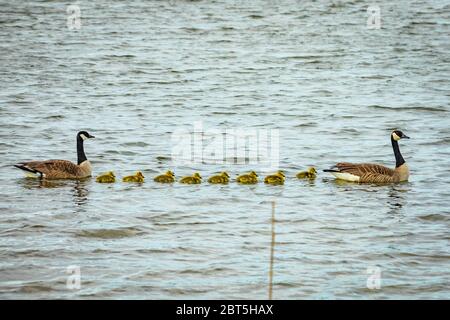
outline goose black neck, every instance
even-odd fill
[[[391,141],[395,157],[396,161],[396,167],[399,167],[405,163],[405,161],[403,157],[400,152],[398,141],[394,140],[394,139],[391,135]]]
[[[79,165],[83,162],[87,160],[84,150],[83,142],[84,142],[82,138],[79,135],[77,138],[77,149],[78,165]]]

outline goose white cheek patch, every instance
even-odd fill
[[[88,139],[87,138],[84,134],[80,134],[80,137],[84,140]]]
[[[392,135],[395,141],[399,141],[400,139],[400,138],[395,132],[393,133],[392,134]]]

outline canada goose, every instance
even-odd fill
[[[19,163],[14,166],[24,171],[26,176],[30,177],[52,179],[80,179],[90,177],[92,169],[89,160],[87,160],[84,150],[83,141],[94,137],[84,130],[77,133],[77,153],[78,161],[76,165],[70,161],[61,160],[32,161]]]
[[[168,171],[164,174],[158,175],[158,176],[154,178],[155,183],[156,182],[163,183],[171,183],[175,182],[175,176],[173,172],[172,171]]]
[[[317,174],[317,172],[315,168],[313,167],[309,167],[307,171],[302,171],[300,172],[295,176],[299,179],[304,179],[306,178],[311,179],[315,179]]]
[[[180,181],[180,183],[187,184],[200,184],[202,179],[202,178],[199,173],[195,173],[191,176],[189,176],[183,177]]]
[[[212,184],[228,184],[229,182],[229,178],[230,178],[227,172],[223,172],[218,175],[213,176],[208,179],[208,182]]]
[[[124,177],[122,179],[123,182],[130,182],[143,183],[145,178],[141,171],[138,171],[134,174],[136,175],[132,175]]]
[[[236,181],[241,184],[254,184],[258,183],[258,175],[253,171],[249,172],[251,173],[241,175],[237,177]]]
[[[285,176],[283,172],[284,171],[277,171],[275,174],[266,176],[264,180],[264,183],[268,184],[277,185],[283,185],[285,181]]]
[[[102,174],[96,177],[96,182],[101,183],[114,183],[115,181],[115,175],[112,171],[108,171],[108,172]]]
[[[402,131],[394,130],[391,134],[391,141],[396,161],[396,166],[394,170],[381,165],[366,163],[357,164],[349,163],[337,163],[333,168],[323,171],[329,172],[338,179],[354,182],[367,183],[393,183],[407,181],[409,177],[409,170],[405,161],[400,152],[398,141],[403,138],[410,139]]]

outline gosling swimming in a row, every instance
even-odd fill
[[[315,168],[314,167],[310,167],[307,171],[302,171],[300,172],[295,176],[299,179],[315,179],[317,174],[317,172]]]
[[[268,184],[277,185],[283,185],[285,181],[285,176],[283,172],[284,171],[278,171],[275,174],[265,177],[264,183]]]
[[[113,183],[116,181],[114,172],[110,171],[107,172],[96,177],[96,182],[101,183]],[[136,171],[135,175],[126,176],[122,178],[122,182],[126,182],[143,183],[145,179],[144,175],[140,171]]]
[[[223,172],[218,175],[213,176],[208,179],[208,182],[212,184],[228,184],[229,182],[229,178],[230,178],[227,172]]]
[[[258,176],[255,171],[251,171],[250,173],[241,175],[237,177],[236,181],[241,184],[254,184],[258,183]]]
[[[396,165],[395,170],[382,165],[369,163],[354,163],[342,162],[338,163],[333,167],[324,171],[330,173],[338,179],[354,182],[365,183],[395,183],[408,181],[409,177],[409,169],[400,151],[398,143],[399,139],[410,139],[401,130],[395,130],[391,132],[391,141],[396,161]],[[84,141],[95,137],[86,131],[79,131],[76,136],[77,146],[77,164],[71,162],[66,160],[52,160],[21,162],[14,165],[17,168],[21,169],[27,177],[33,177],[43,179],[83,179],[91,176],[92,169],[91,165],[84,152]],[[241,175],[237,178],[237,182],[243,184],[254,184],[258,182],[258,175],[253,171],[248,174]],[[170,183],[175,181],[174,175],[170,170],[164,174],[153,179],[157,182],[166,183]],[[308,178],[313,180],[316,176],[316,171],[313,167],[307,171],[301,172],[296,176],[300,179]],[[284,183],[284,179],[278,171],[278,173],[266,178],[267,183],[272,183],[280,184]],[[98,182],[114,182],[115,178],[114,173],[109,172],[96,178]],[[128,182],[143,182],[145,177],[136,175],[123,178]],[[228,183],[229,177],[216,178],[207,180],[211,183]],[[201,176],[193,176],[183,180],[189,183],[201,183]]]
[[[180,183],[185,184],[199,184],[202,182],[202,178],[199,173],[195,173],[191,176],[188,176],[181,178]]]
[[[141,171],[137,171],[135,174],[135,175],[126,176],[121,179],[123,180],[121,181],[126,182],[143,183],[145,178]]]
[[[263,183],[274,185],[283,185],[286,177],[283,171],[280,170],[273,174],[266,176]],[[258,176],[255,171],[248,172],[250,173],[240,175],[236,178],[236,182],[240,184],[258,184]],[[230,175],[226,172],[221,172],[220,174],[212,176],[208,179],[208,183],[213,184],[228,184],[230,181]],[[175,174],[171,171],[167,171],[166,173],[156,176],[153,180],[160,183],[173,183],[176,181]],[[96,181],[99,183],[112,183],[116,182],[116,177],[113,171],[108,171],[96,177]],[[202,184],[202,176],[197,172],[190,176],[183,177],[178,181],[183,184]],[[127,176],[122,178],[123,183],[124,182],[144,183],[145,178],[141,171],[137,171],[135,175]],[[314,179],[316,175],[316,170],[311,167],[308,171],[300,172],[297,176],[299,179],[304,178]]]

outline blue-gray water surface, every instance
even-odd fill
[[[450,299],[450,132],[449,1],[375,1],[380,8],[381,28],[367,28],[369,2],[353,0],[331,1],[262,0],[168,1],[103,1],[79,1],[81,28],[68,28],[68,2],[48,1],[0,1],[0,296],[7,299],[143,299],[267,299],[268,295],[272,226],[275,233],[273,273],[273,299]],[[254,185],[164,185],[153,182],[152,177],[171,168],[179,177],[198,171],[205,177],[224,169],[234,175],[254,168],[248,164],[172,164],[172,133],[180,129],[190,130],[195,122],[214,129],[279,129],[280,165],[288,177],[284,186]],[[97,138],[85,143],[86,153],[93,166],[93,176],[112,169],[118,177],[141,170],[147,178],[145,184],[98,184],[95,180],[44,182],[27,178],[11,164],[25,160],[64,159],[76,161],[75,134],[84,128]],[[363,185],[337,182],[320,170],[316,181],[306,181],[295,179],[295,174],[311,165],[321,170],[341,161],[374,162],[393,167],[395,162],[388,134],[397,127],[412,138],[399,144],[410,169],[410,181],[396,185]],[[73,265],[80,268],[80,287],[67,285]],[[272,225],[271,205],[275,201],[275,221]]]

